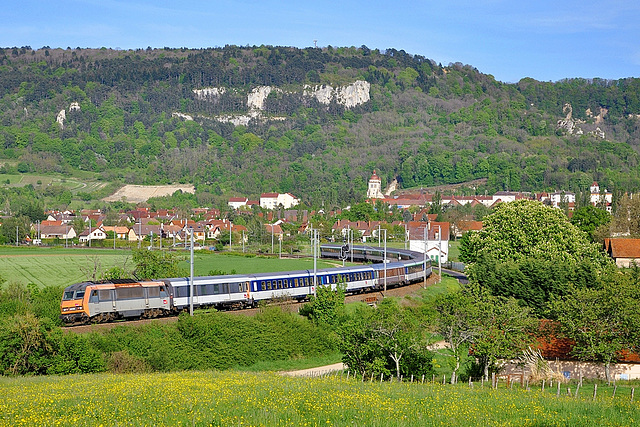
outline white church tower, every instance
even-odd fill
[[[367,197],[369,199],[380,199],[384,198],[381,189],[381,180],[376,174],[374,169],[373,174],[369,180],[368,184]]]

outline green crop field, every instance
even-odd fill
[[[603,392],[593,401],[590,393],[585,392],[576,397],[544,391],[502,388],[495,390],[475,384],[472,389],[465,384],[452,385],[369,381],[340,374],[314,378],[286,377],[271,373],[227,372],[204,371],[179,373],[74,375],[59,377],[0,378],[0,426],[76,425],[81,426],[122,425],[133,426],[161,425],[184,426],[237,426],[244,425],[283,426],[604,426],[628,426],[636,423],[640,413],[640,403],[631,401],[629,393],[613,395]]]
[[[25,284],[34,283],[39,286],[65,286],[90,278],[95,270],[98,277],[105,271],[115,266],[124,267],[129,271],[134,269],[131,252],[127,250],[91,249],[40,248],[36,247],[24,248],[5,247],[0,247],[0,276],[8,282],[16,282]],[[234,271],[239,274],[279,271],[313,269],[313,259],[282,259],[262,257],[248,257],[237,255],[198,252],[194,256],[194,275],[207,275],[213,272],[230,274]],[[178,254],[185,259],[179,264],[187,272],[189,271],[188,252]],[[318,260],[318,268],[327,268],[337,265],[329,261]]]

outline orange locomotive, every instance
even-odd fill
[[[69,286],[65,289],[61,303],[61,313],[60,318],[66,323],[80,323],[101,322],[131,317],[146,317],[151,318],[169,314],[172,309],[170,290],[164,282],[149,281],[143,282],[128,280],[114,280],[102,282],[83,282]]]

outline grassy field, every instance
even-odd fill
[[[0,276],[9,282],[34,283],[40,286],[66,286],[86,279],[97,269],[98,275],[116,265],[131,271],[134,267],[130,250],[92,249],[79,249],[23,247],[17,248],[4,246],[0,248]],[[313,269],[313,259],[282,259],[262,257],[246,257],[239,255],[197,252],[194,257],[194,275],[206,275],[215,270],[229,274],[234,270],[239,274],[306,269]],[[331,262],[318,260],[318,269],[336,266]],[[186,259],[179,264],[188,272],[188,253],[179,254]]]
[[[577,398],[536,390],[481,388],[479,383],[470,389],[465,383],[453,386],[437,384],[370,382],[339,375],[321,378],[290,378],[271,373],[227,372],[202,372],[114,375],[106,374],[57,377],[0,378],[0,426],[67,425],[89,426],[112,425],[143,426],[149,425],[230,426],[251,425],[274,426],[482,426],[626,426],[637,423],[640,412],[640,404],[621,394],[613,398],[604,392],[593,402],[590,393],[583,393]]]

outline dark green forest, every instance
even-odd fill
[[[365,198],[367,181],[374,168],[385,185],[396,178],[403,189],[481,180],[462,192],[492,193],[499,190],[528,191],[585,191],[594,179],[609,190],[632,191],[640,188],[638,149],[640,145],[640,79],[568,79],[556,82],[542,82],[526,78],[515,84],[502,83],[470,66],[457,63],[444,66],[424,57],[391,48],[383,51],[360,47],[299,48],[266,46],[195,49],[151,49],[127,50],[32,47],[0,48],[0,166],[0,184],[4,173],[61,173],[69,176],[84,171],[96,173],[97,179],[116,184],[194,183],[201,201],[214,201],[241,194],[252,198],[265,191],[292,192],[309,205],[332,207],[357,202]],[[335,100],[327,105],[302,94],[306,85],[346,86],[362,79],[371,84],[370,101],[349,109]],[[261,116],[239,126],[217,120],[216,116],[247,114],[247,94],[260,85],[280,88],[267,96]],[[557,128],[557,121],[565,118],[564,104],[571,104],[576,133]],[[224,93],[214,99],[198,99],[193,90],[224,87]],[[60,110],[67,111],[63,128],[55,121]],[[70,104],[78,103],[80,110],[71,111]],[[591,133],[598,127],[606,137]],[[188,121],[174,112],[194,117]]]

